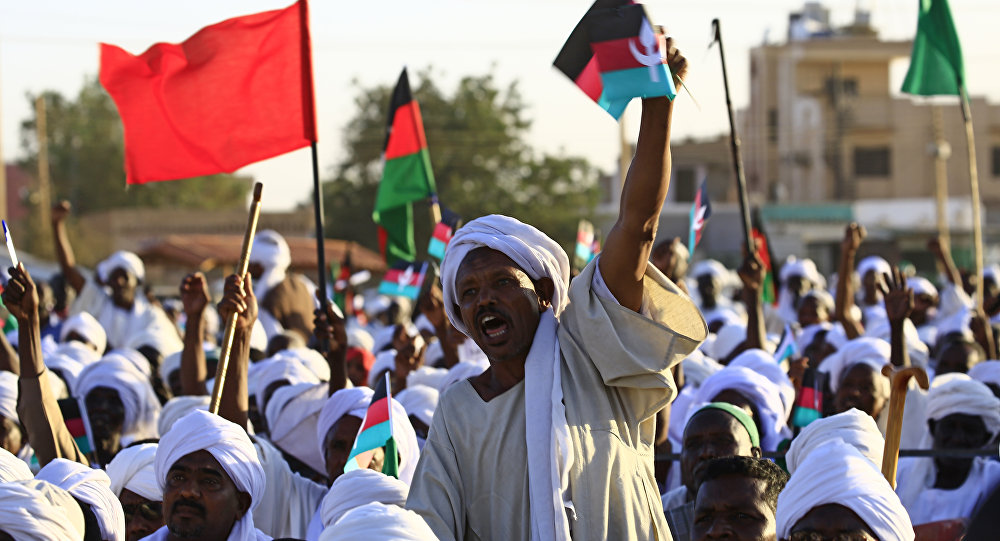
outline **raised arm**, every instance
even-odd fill
[[[664,97],[642,99],[642,113],[636,150],[623,187],[619,216],[609,235],[599,262],[600,272],[610,291],[622,306],[638,312],[642,299],[642,282],[655,237],[660,213],[669,185],[671,162],[669,143],[673,102]],[[666,42],[668,66],[678,87],[686,72],[688,62],[673,45],[672,39],[668,38]]]
[[[960,288],[962,287],[962,281],[960,273],[956,266],[952,258],[950,248],[946,240],[941,237],[936,237],[929,240],[927,243],[928,250],[935,256],[936,262],[949,282],[953,285]]]
[[[841,246],[841,256],[839,264],[834,318],[841,323],[848,338],[853,339],[861,336],[864,332],[861,322],[854,317],[853,309],[855,305],[854,300],[854,287],[853,276],[856,253],[867,233],[863,226],[853,222],[847,226]]]
[[[338,390],[344,389],[347,385],[346,353],[348,348],[346,331],[344,318],[337,314],[334,308],[334,304],[328,300],[324,303],[317,288],[317,296],[320,300],[321,308],[315,310],[314,328],[313,332],[329,365],[331,374],[328,393],[331,395]]]
[[[755,253],[746,257],[738,272],[740,278],[743,284],[742,299],[747,309],[748,319],[746,338],[746,349],[763,349],[766,341],[766,336],[761,298],[763,285],[766,275],[766,270],[759,256]]]
[[[905,333],[905,324],[913,310],[914,304],[913,290],[907,286],[906,277],[900,272],[898,267],[894,266],[892,276],[884,275],[884,281],[880,286],[883,296],[886,313],[890,323],[891,342],[891,352],[890,361],[896,367],[906,367],[910,365]]]
[[[51,217],[55,247],[61,270],[68,284],[78,293],[83,289],[85,282],[85,278],[76,267],[75,257],[65,227],[65,221],[70,213],[71,207],[69,201],[61,201],[52,208]]]
[[[88,460],[76,445],[66,426],[56,398],[52,393],[42,355],[37,289],[23,263],[9,270],[11,277],[2,295],[5,304],[10,312],[18,319],[19,345],[18,353],[20,366],[19,393],[17,411],[21,424],[25,429],[40,465],[44,466],[55,458],[65,458],[89,465]]]
[[[180,292],[184,312],[187,320],[183,340],[183,348],[181,356],[181,387],[183,395],[207,395],[208,391],[206,386],[207,374],[207,366],[203,344],[205,324],[204,314],[210,299],[206,280],[203,274],[198,272],[186,276],[181,283]]]
[[[248,272],[244,281],[236,274],[231,275],[226,279],[223,297],[218,306],[219,314],[225,325],[234,312],[238,314],[236,329],[234,335],[232,349],[226,373],[224,386],[220,399],[219,415],[224,418],[242,427],[247,427],[249,406],[247,378],[250,354],[250,339],[254,323],[257,318],[258,309],[257,300],[253,292],[252,279]]]

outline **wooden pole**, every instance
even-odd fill
[[[35,100],[36,118],[36,134],[38,145],[38,151],[37,206],[37,211],[39,222],[38,231],[46,231],[50,226],[51,204],[48,150],[46,107],[44,96],[39,95]],[[49,237],[42,235],[38,239],[48,239]]]
[[[719,46],[725,92],[730,128],[730,144],[737,185],[740,208],[744,231],[744,241],[748,253],[755,249],[755,244],[753,239],[747,189],[740,148],[741,144],[736,128],[734,112],[729,87],[723,43],[721,36],[721,27],[718,19],[713,19],[712,23],[713,27],[714,39]]]
[[[224,336],[215,378],[215,382],[211,398],[209,411],[214,414],[218,413],[221,397],[232,349],[238,314],[234,312],[227,318]],[[258,220],[260,212],[262,184],[258,181],[255,185],[242,247],[240,261],[236,273],[240,275],[242,279],[246,278],[251,248],[255,235]]]
[[[940,106],[931,105],[932,125],[934,140],[935,184],[937,224],[938,235],[944,244],[945,248],[950,247],[950,230],[948,222],[947,209],[948,192],[947,185],[947,161],[950,156],[950,146],[944,137],[942,112]]]
[[[919,386],[926,391],[930,387],[926,372],[918,367],[912,367],[904,368],[894,372],[891,365],[886,365],[882,371],[883,375],[890,378],[891,390],[882,466],[882,473],[894,490],[896,486],[896,475],[904,410],[908,383],[911,378],[915,378]]]
[[[0,133],[0,215],[9,220],[9,215],[7,203],[6,170],[5,162],[3,158],[2,139],[2,133]],[[0,100],[0,126],[2,126],[2,100]]]
[[[972,204],[973,236],[975,271],[977,278],[976,282],[975,305],[983,308],[983,248],[981,215],[981,200],[980,196],[974,134],[969,101],[967,90],[959,79],[961,107],[966,134],[969,164],[970,182],[970,196]]]

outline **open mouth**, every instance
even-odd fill
[[[495,340],[505,336],[508,332],[509,328],[509,324],[502,318],[492,314],[486,314],[479,317],[480,332],[490,340]]]

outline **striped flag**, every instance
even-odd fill
[[[442,207],[442,220],[435,225],[427,250],[429,255],[439,260],[443,260],[447,246],[455,232],[460,226],[461,220],[461,216]]]
[[[407,297],[415,301],[419,296],[424,283],[428,264],[424,262],[399,262],[389,269],[379,287],[378,292],[382,295]]]
[[[399,460],[392,428],[392,418],[391,395],[388,371],[377,386],[349,456],[344,472],[367,468],[370,463],[375,450],[382,447],[386,447],[386,457],[383,466],[382,473],[398,478],[398,470]]]
[[[695,195],[689,215],[690,222],[689,233],[689,253],[693,255],[696,245],[700,241],[704,227],[711,214],[711,206],[707,189],[707,179],[704,179]]]
[[[777,348],[774,353],[775,361],[780,364],[782,362],[790,359],[799,355],[798,349],[794,334],[788,324],[786,323]]]

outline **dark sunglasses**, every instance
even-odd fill
[[[131,504],[122,506],[126,520],[129,520],[138,514],[144,519],[151,521],[160,521],[163,519],[162,508],[162,502],[147,502],[140,504]]]

